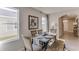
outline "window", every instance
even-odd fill
[[[0,8],[0,41],[7,40],[15,40],[19,38],[19,31],[18,33],[19,27],[19,21],[17,16],[18,12],[18,10],[11,8]]]
[[[42,28],[43,32],[47,32],[47,16],[42,16]]]

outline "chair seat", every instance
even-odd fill
[[[62,40],[56,40],[52,45],[48,47],[46,51],[63,51],[65,46],[64,41]]]

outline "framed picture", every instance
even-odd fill
[[[28,28],[31,29],[38,29],[38,23],[39,25],[38,17],[29,15],[28,18],[28,26],[29,24]]]

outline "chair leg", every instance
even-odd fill
[[[25,52],[27,50],[25,46],[24,48]]]
[[[65,51],[66,47],[65,43],[64,46],[63,50]]]
[[[33,45],[32,47],[33,42],[33,38],[32,40],[31,45],[32,52],[33,50]]]

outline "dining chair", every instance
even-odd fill
[[[22,37],[24,44],[25,51],[32,51],[32,45],[31,38],[28,38],[23,35],[22,36]]]

